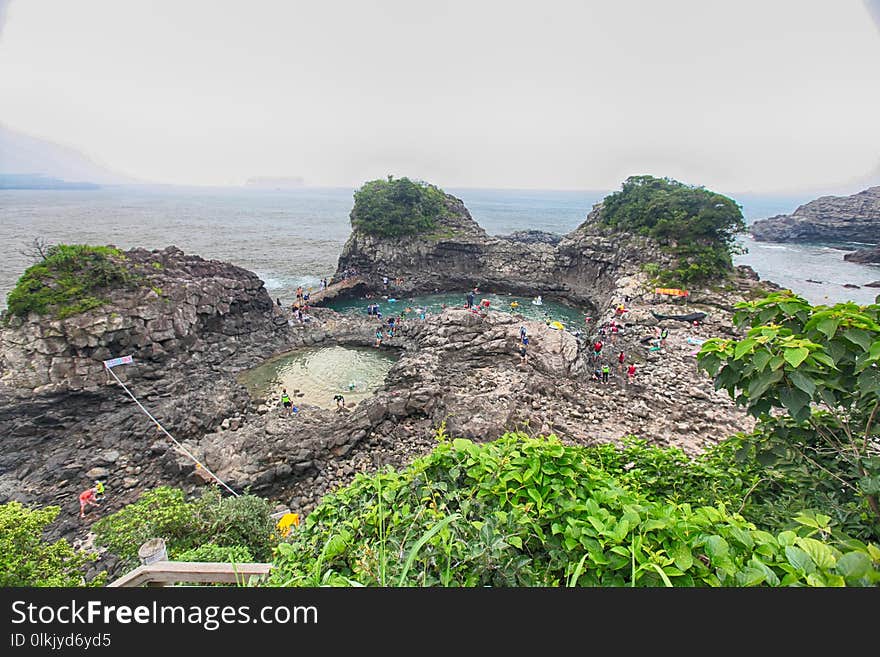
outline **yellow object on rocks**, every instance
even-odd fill
[[[289,533],[292,526],[297,526],[298,528],[300,522],[298,513],[286,513],[281,517],[277,523],[277,526],[281,533],[282,537],[286,537]]]

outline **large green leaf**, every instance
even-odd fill
[[[754,546],[754,541],[750,533],[743,529],[734,526],[730,528],[731,536],[739,543],[749,550],[751,550]]]
[[[726,558],[728,556],[729,548],[728,544],[722,536],[713,535],[708,537],[706,544],[706,552],[713,562]]]
[[[839,320],[835,318],[828,318],[819,322],[816,328],[825,335],[829,339],[834,336],[838,326]]]
[[[825,569],[829,569],[834,567],[836,560],[832,550],[825,544],[813,538],[798,538],[797,545],[804,550],[818,567]]]
[[[747,338],[737,343],[734,352],[734,360],[739,360],[743,355],[747,353],[755,347],[756,341],[754,338]]]
[[[815,565],[810,557],[805,551],[798,547],[789,545],[785,547],[785,555],[790,564],[802,572],[807,573],[815,572]]]
[[[783,355],[784,359],[793,367],[796,368],[808,357],[810,353],[808,349],[804,347],[792,347],[784,350]]]
[[[827,354],[817,351],[812,354],[814,359],[818,362],[823,364],[832,369],[837,369],[836,360]]]
[[[872,342],[870,333],[861,329],[849,329],[843,332],[843,335],[846,339],[862,348],[865,352],[871,349]]]
[[[782,388],[779,392],[779,397],[781,402],[793,417],[797,419],[801,415],[801,411],[810,404],[810,395],[797,388]]]
[[[807,575],[806,580],[807,584],[812,587],[823,588],[828,586],[828,585],[824,578],[818,573],[814,572]]]
[[[764,372],[753,378],[749,384],[748,391],[749,398],[754,400],[760,397],[768,388],[782,379],[783,374],[783,370],[773,370],[775,371]]]
[[[756,568],[763,572],[764,578],[768,585],[774,587],[779,585],[779,578],[774,571],[760,560],[757,556],[754,556],[750,559],[749,564],[752,568]]]
[[[767,364],[772,358],[772,352],[763,349],[755,353],[753,357],[753,362],[756,370],[761,371],[765,368]]]
[[[853,551],[845,554],[837,560],[836,571],[843,576],[847,578],[858,578],[866,576],[872,569],[872,565],[870,557],[863,552]]]
[[[858,386],[863,393],[876,394],[880,394],[880,370],[874,368],[870,368],[861,373],[858,378]]]
[[[757,586],[764,582],[765,578],[765,571],[756,568],[748,567],[746,569],[737,573],[736,578],[738,586],[745,587],[752,587]]]
[[[816,389],[816,385],[813,380],[799,370],[793,370],[785,373],[786,375],[793,385],[804,392],[811,397],[814,393]]]
[[[693,556],[690,547],[684,543],[676,543],[670,551],[670,555],[673,559],[676,567],[683,571],[687,570],[694,564]]]

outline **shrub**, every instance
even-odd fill
[[[414,182],[405,177],[396,179],[389,175],[388,180],[376,180],[365,183],[354,195],[354,205],[351,215],[351,222],[353,227],[366,233],[382,237],[395,237],[426,232],[435,227],[437,222],[446,212],[445,195],[439,188],[424,182]]]
[[[137,553],[142,544],[151,538],[162,538],[165,542],[169,556],[198,546],[200,542],[208,542],[209,537],[199,537],[199,521],[183,490],[163,486],[143,493],[137,501],[110,515],[100,519],[93,526],[97,541],[126,562],[133,565],[138,561]]]
[[[200,522],[201,543],[207,539],[221,547],[231,547],[242,546],[247,548],[256,560],[263,561],[268,560],[271,556],[274,545],[273,533],[275,529],[273,520],[271,519],[272,507],[266,499],[247,494],[236,497],[222,496],[217,488],[209,488],[191,505]]]
[[[832,535],[829,517],[806,514],[794,518],[797,529],[774,534],[760,529],[722,503],[698,506],[671,498],[686,496],[684,488],[669,495],[645,495],[645,491],[667,489],[674,471],[686,467],[683,455],[649,450],[637,444],[617,455],[610,446],[600,450],[562,445],[555,437],[536,439],[510,433],[491,443],[475,444],[467,440],[442,440],[433,452],[399,473],[389,470],[370,477],[359,474],[349,486],[325,497],[322,503],[276,552],[270,585],[560,586],[685,586],[872,585],[880,580],[880,547]],[[644,457],[638,468],[627,460],[634,450]],[[608,470],[634,474],[616,478]]]
[[[60,510],[56,505],[38,509],[30,509],[15,501],[0,505],[0,587],[50,587],[96,586],[103,584],[105,577],[103,573],[87,584],[84,579],[87,566],[96,559],[96,555],[74,550],[64,538],[51,543],[44,540],[42,534],[46,527],[54,521]]]
[[[208,544],[221,548],[241,548],[254,558],[264,561],[270,557],[274,544],[272,534],[274,528],[269,501],[252,495],[242,495],[238,497],[224,497],[214,488],[205,489],[200,497],[187,501],[184,490],[167,487],[159,487],[142,494],[137,501],[95,523],[94,528],[98,541],[130,565],[137,564],[137,551],[145,541],[158,537],[164,539],[170,560],[180,560],[181,556]]]
[[[45,258],[27,269],[7,297],[7,305],[10,316],[26,316],[30,311],[42,315],[50,314],[62,319],[103,305],[107,301],[100,295],[108,289],[132,283],[136,277],[126,269],[124,254],[117,249],[105,246],[67,245],[60,244],[49,247]]]
[[[820,499],[834,511],[831,516],[854,527],[862,537],[880,536],[880,370],[880,304],[839,303],[832,306],[813,306],[787,289],[769,294],[760,300],[738,303],[734,323],[749,330],[743,340],[712,338],[706,341],[698,354],[698,365],[714,377],[716,389],[725,389],[733,399],[761,421],[750,447],[761,462],[803,482],[808,499]],[[787,417],[779,417],[779,411],[787,412]]]

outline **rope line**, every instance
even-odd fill
[[[145,407],[140,402],[120,379],[110,367],[106,367],[107,370],[143,412],[155,423],[158,428],[168,436],[174,443],[182,451],[199,466],[203,469],[229,492],[236,497],[240,495],[230,487],[179,443]]]

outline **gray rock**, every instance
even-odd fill
[[[842,197],[828,196],[819,198],[799,207],[791,215],[780,215],[756,221],[749,228],[755,240],[779,242],[861,242],[869,244],[876,244],[880,235],[880,185],[850,196]]]
[[[852,262],[867,264],[876,264],[880,263],[880,246],[877,247],[862,249],[849,253],[844,256],[844,260]],[[880,239],[880,237],[875,235],[874,240]]]
[[[105,463],[111,464],[116,462],[120,457],[120,451],[113,449],[109,449],[111,450],[106,450],[100,453],[99,458]]]

